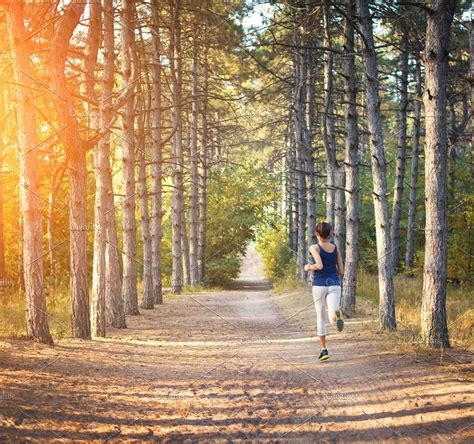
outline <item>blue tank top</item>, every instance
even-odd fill
[[[326,252],[320,245],[319,247],[319,251],[323,265],[323,269],[313,271],[313,286],[327,286],[340,285],[340,279],[339,275],[337,271],[337,248],[335,244],[334,252],[330,253]],[[314,258],[310,252],[311,263],[314,264]]]

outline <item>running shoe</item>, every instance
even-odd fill
[[[319,360],[322,361],[326,360],[330,357],[329,356],[327,349],[323,349],[322,351],[321,349],[321,352],[319,356]]]
[[[344,321],[342,316],[342,312],[340,309],[336,309],[338,310],[335,310],[334,319],[336,322],[336,326],[338,331],[340,332],[343,330],[344,326]]]

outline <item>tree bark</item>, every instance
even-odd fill
[[[138,124],[137,150],[138,156],[138,192],[141,223],[141,227],[143,250],[143,271],[142,278],[143,284],[142,297],[140,307],[144,309],[154,309],[152,266],[152,248],[149,211],[148,205],[149,201],[147,186],[147,172],[145,154],[145,119],[143,91],[140,90],[137,98]]]
[[[124,197],[122,201],[122,224],[123,242],[122,257],[123,267],[122,294],[126,315],[139,315],[138,302],[136,248],[137,226],[135,216],[136,207],[135,198],[136,194],[135,187],[135,133],[134,128],[135,118],[134,101],[135,79],[131,79],[132,64],[136,64],[136,49],[133,24],[134,4],[132,0],[122,0],[122,75],[123,85],[130,87],[131,92],[128,96],[124,108],[122,118],[122,137],[123,183]]]
[[[64,13],[58,22],[51,45],[50,66],[51,89],[60,121],[64,129],[62,133],[64,145],[69,166],[70,190],[70,249],[71,271],[72,320],[73,336],[79,338],[87,339],[91,337],[88,289],[87,267],[87,175],[86,154],[74,111],[74,105],[66,84],[65,70],[66,56],[70,40],[84,10],[85,4],[79,0],[69,4]]]
[[[18,142],[21,149],[19,158],[20,168],[20,202],[22,218],[23,258],[23,266],[26,302],[26,323],[27,337],[43,343],[53,344],[48,325],[46,302],[44,288],[42,241],[42,223],[40,205],[37,151],[36,133],[35,108],[32,91],[32,71],[30,63],[31,51],[31,41],[26,38],[23,11],[24,5],[23,1],[12,2],[6,9],[9,41],[13,57],[13,68],[15,81],[18,86],[16,91],[17,99]]]
[[[334,240],[339,250],[344,261],[345,261],[346,245],[346,203],[345,198],[346,178],[346,174],[344,165],[337,165],[336,167],[334,176],[335,180],[335,196],[334,207],[335,211],[334,234]]]
[[[190,259],[189,252],[189,239],[187,230],[186,203],[187,197],[184,191],[184,167],[183,170],[183,201],[181,217],[181,240],[182,262],[183,285],[188,287],[191,283]],[[189,124],[186,130],[186,138],[183,142],[183,166],[185,155],[189,160],[190,152],[190,147],[191,129]],[[189,116],[187,112],[184,121],[189,122]]]
[[[305,64],[304,57],[301,53],[301,48],[295,51],[293,62],[294,68],[294,89],[293,96],[294,118],[294,124],[296,148],[296,175],[298,199],[298,247],[296,259],[297,269],[296,274],[303,282],[306,278],[306,273],[303,266],[307,263],[307,246],[306,235],[307,213],[306,184],[306,169],[305,124],[305,101],[306,97],[305,80]],[[296,22],[294,25],[294,42],[296,48],[299,44],[299,39]]]
[[[306,273],[304,270],[304,266],[307,262],[307,254],[306,229],[307,213],[307,204],[305,196],[305,191],[306,189],[305,184],[304,159],[300,149],[296,148],[296,167],[297,171],[296,173],[298,212],[297,241],[297,275],[303,282],[306,278]]]
[[[152,106],[151,119],[152,124],[151,131],[152,138],[151,157],[152,164],[151,169],[151,231],[152,253],[152,275],[154,304],[163,304],[162,273],[162,252],[161,248],[162,238],[162,169],[162,153],[161,94],[161,68],[160,57],[162,53],[161,40],[160,42],[159,5],[158,0],[152,0],[153,28],[151,31],[153,52],[152,63],[152,81],[151,102]]]
[[[290,127],[289,142],[289,153],[288,157],[289,175],[290,214],[289,237],[290,235],[290,247],[295,259],[298,253],[298,229],[299,225],[298,212],[298,207],[299,203],[298,198],[297,177],[296,166],[296,155],[294,135],[294,129]]]
[[[449,347],[449,341],[446,314],[447,245],[447,148],[448,144],[447,133],[446,91],[447,81],[450,30],[455,8],[455,0],[437,0],[431,3],[431,11],[428,16],[424,54],[425,78],[424,104],[425,114],[425,203],[426,213],[425,236],[425,256],[423,278],[423,292],[421,316],[421,332],[423,341],[430,347]]]
[[[343,57],[343,75],[345,95],[345,125],[346,129],[345,152],[345,171],[346,175],[345,194],[347,211],[346,212],[346,244],[347,248],[345,254],[343,288],[341,303],[341,307],[344,312],[351,315],[355,312],[359,242],[360,203],[359,198],[359,167],[360,163],[359,151],[358,116],[356,105],[357,97],[356,73],[354,52],[354,21],[356,14],[356,0],[345,0],[346,10],[346,16],[344,31],[344,47],[345,53]]]
[[[91,308],[91,337],[105,337],[106,333],[105,306],[105,281],[106,277],[105,262],[105,237],[105,209],[104,194],[102,183],[99,179],[101,166],[104,161],[101,157],[105,154],[100,150],[98,145],[94,145],[93,152],[93,164],[96,181],[94,212],[95,224],[94,231]],[[90,6],[89,26],[86,43],[84,63],[85,83],[85,96],[98,100],[95,91],[95,69],[97,61],[99,47],[102,39],[102,7],[100,2],[93,2]],[[92,117],[91,127],[98,132],[99,122],[97,108],[89,104],[88,109]]]
[[[312,147],[309,137],[309,130],[307,136],[306,156],[305,160],[306,168],[306,189],[307,213],[307,220],[306,224],[307,228],[307,235],[308,245],[316,244],[316,235],[315,231],[316,227],[317,212],[316,201],[316,186],[315,181],[316,177],[315,170],[315,164]]]
[[[306,193],[307,185],[306,181],[308,161],[307,160],[307,144],[306,107],[306,90],[307,60],[303,50],[299,47],[301,38],[297,22],[300,16],[294,13],[293,34],[293,41],[295,48],[299,48],[294,51],[293,60],[294,85],[293,90],[294,125],[296,149],[296,166],[298,201],[298,238],[297,261],[297,275],[303,282],[306,278],[306,273],[303,266],[307,263],[308,256],[307,247],[307,211],[308,207]]]
[[[113,185],[110,161],[110,133],[106,132],[99,142],[98,146],[101,161],[96,178],[96,184],[103,194],[103,205],[100,211],[105,211],[105,226],[100,228],[105,232],[105,268],[106,274],[105,283],[106,317],[107,323],[116,328],[126,328],[126,321],[123,300],[121,296],[121,281],[118,242]],[[103,18],[104,62],[102,84],[102,96],[100,102],[100,129],[110,129],[113,107],[112,100],[114,81],[114,10],[112,0],[103,0]],[[95,215],[98,220],[103,221],[102,216]]]
[[[422,85],[421,62],[417,54],[415,69],[415,81],[416,87],[414,102],[414,114],[412,140],[412,149],[411,170],[408,206],[407,239],[407,245],[405,263],[407,270],[412,270],[414,261],[414,242],[416,219],[417,182],[418,176],[419,151],[420,139],[421,110],[422,104]]]
[[[332,51],[326,51],[324,58],[324,67],[323,71],[324,81],[324,110],[322,114],[322,127],[323,141],[326,154],[326,170],[327,174],[326,201],[326,219],[334,228],[335,224],[335,208],[336,190],[335,186],[337,165],[336,162],[336,152],[335,129],[333,102],[333,55]],[[331,18],[330,13],[330,2],[326,0],[323,3],[323,26],[324,30],[323,45],[328,48],[332,48],[332,43],[330,25]]]
[[[315,229],[317,216],[316,193],[316,179],[313,138],[316,113],[316,95],[315,90],[316,60],[317,54],[309,49],[305,49],[304,53],[306,68],[305,88],[307,105],[307,122],[305,134],[306,189],[307,209],[307,237],[308,245],[313,245],[317,241]],[[309,34],[316,25],[316,20],[313,14],[307,14],[304,24]],[[307,0],[305,5],[309,6],[310,2]],[[310,43],[314,38],[308,41]]]
[[[183,282],[182,251],[181,242],[183,228],[182,224],[183,220],[182,214],[183,210],[183,163],[182,140],[181,103],[181,90],[182,86],[181,79],[181,22],[181,0],[170,0],[171,15],[170,46],[171,88],[172,104],[171,121],[174,132],[172,139],[171,155],[172,157],[172,186],[173,184],[171,211],[172,227],[172,275],[171,292],[177,294],[181,293]]]
[[[289,142],[286,150],[285,159],[284,179],[285,187],[285,200],[286,198],[285,207],[285,215],[288,226],[288,244],[291,252],[294,253],[295,238],[294,233],[293,201],[293,194],[292,190],[293,184],[293,180],[292,149],[291,142]]]
[[[3,176],[6,172],[4,165],[4,148],[7,144],[6,126],[5,124],[7,117],[7,110],[5,98],[6,90],[0,92],[0,110],[1,114],[0,119],[0,279],[4,279],[6,270],[5,263],[5,250],[4,227],[4,206],[3,208],[4,195]],[[3,294],[3,289],[0,290]]]
[[[365,89],[368,125],[370,136],[369,141],[371,157],[371,167],[373,179],[373,200],[375,213],[376,235],[380,301],[379,308],[379,328],[392,330],[396,328],[393,280],[393,270],[391,254],[391,245],[387,196],[386,166],[380,106],[378,73],[372,26],[372,19],[369,13],[368,0],[358,0],[359,14],[361,22],[361,31],[364,38],[363,55],[365,78]]]
[[[182,260],[183,284],[186,285],[191,285],[191,276],[189,252],[189,241],[187,231],[186,215],[183,207],[181,215],[181,238]]]
[[[395,169],[395,179],[391,227],[392,258],[394,270],[400,267],[400,223],[402,211],[405,173],[407,136],[408,88],[409,52],[409,38],[407,25],[402,24],[401,65],[400,92],[400,102],[398,122],[398,138],[397,157]]]
[[[208,112],[208,84],[209,80],[208,57],[209,49],[207,41],[207,23],[204,21],[204,50],[202,76],[203,80],[202,93],[202,106],[201,113],[202,129],[201,142],[200,163],[199,186],[199,197],[198,244],[198,251],[197,258],[199,274],[198,276],[200,284],[203,281],[205,274],[206,243],[207,239],[206,233],[207,225],[207,190],[208,176],[209,154]]]
[[[106,208],[104,184],[102,177],[106,174],[106,170],[108,163],[108,159],[101,143],[94,148],[93,156],[94,162],[94,171],[96,178],[95,201],[94,211],[95,219],[94,242],[92,290],[91,317],[91,328],[93,337],[105,337],[106,333],[106,317],[105,313],[106,309],[106,251]]]
[[[199,104],[198,99],[198,50],[197,35],[196,32],[193,36],[192,66],[191,71],[192,80],[191,93],[191,105],[192,111],[191,132],[190,155],[191,183],[190,198],[190,252],[189,256],[190,260],[190,273],[191,285],[195,285],[199,284],[198,253],[198,245],[199,193],[198,149],[197,141],[198,135]]]

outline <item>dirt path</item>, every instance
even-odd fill
[[[241,275],[234,290],[187,295],[166,299],[164,305],[139,316],[127,318],[128,330],[111,330],[108,339],[89,342],[63,340],[53,348],[21,341],[0,342],[0,441],[106,441],[226,442],[244,440],[279,442],[474,442],[473,386],[465,372],[471,365],[454,362],[448,370],[445,364],[416,362],[410,355],[382,352],[381,335],[367,334],[364,326],[370,319],[350,319],[345,332],[327,337],[332,359],[323,363],[319,362],[310,294],[273,294],[264,279],[259,256],[251,249],[244,260]]]

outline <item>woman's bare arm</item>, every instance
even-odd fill
[[[305,268],[306,271],[311,270],[319,270],[323,269],[323,265],[319,251],[316,245],[312,245],[308,248],[313,257],[315,262],[315,264],[311,265],[306,265]]]

